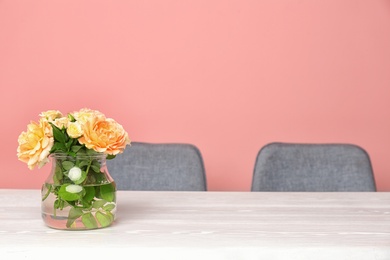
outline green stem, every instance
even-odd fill
[[[92,160],[90,160],[88,165],[86,171],[87,176],[83,182],[82,185],[85,185],[88,179],[88,176],[89,170],[92,164]]]
[[[91,159],[86,170],[87,175],[92,164],[92,160]]]
[[[45,185],[47,188],[47,185],[49,185],[49,187],[46,193],[42,199],[43,202],[47,197],[48,197],[52,190],[52,185],[48,184],[46,184]]]

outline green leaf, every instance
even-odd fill
[[[81,199],[81,198],[85,192],[83,188],[80,192],[76,193],[72,193],[67,191],[66,188],[71,184],[63,184],[58,192],[58,196],[64,200],[69,201],[75,201]]]
[[[90,228],[97,228],[98,226],[98,225],[95,218],[94,217],[91,213],[84,213],[82,216],[82,223],[83,223],[85,227]]]
[[[87,160],[83,160],[79,162],[78,167],[81,168],[85,167],[85,166],[89,165],[89,161]]]
[[[82,148],[82,146],[76,145],[75,145],[71,147],[71,150],[76,153]]]
[[[90,186],[86,186],[88,187],[84,187],[84,188],[86,192],[83,198],[84,201],[89,202],[93,200],[95,196],[95,188]]]
[[[108,204],[106,205],[102,208],[106,211],[110,211],[114,209],[116,205],[114,204]]]
[[[61,209],[63,209],[65,204],[64,199],[63,201],[60,197],[60,199],[55,200],[54,204],[54,208],[57,209],[63,210]]]
[[[100,184],[105,183],[106,179],[104,175],[99,172],[100,173],[96,173],[92,172],[94,173],[90,175],[94,178],[95,182],[95,183],[99,183]]]
[[[75,165],[74,162],[70,161],[63,161],[62,164],[63,168],[68,171],[69,170]]]
[[[99,173],[100,171],[100,167],[93,164],[92,163],[91,168],[94,172]]]
[[[89,155],[94,155],[98,154],[95,150],[91,149],[86,149],[86,154]]]
[[[101,227],[105,227],[110,225],[112,221],[110,216],[107,215],[99,211],[97,211],[96,214],[96,218],[101,226]]]
[[[96,209],[98,209],[102,207],[107,203],[107,201],[102,199],[103,200],[97,200],[93,202],[92,207]]]
[[[115,200],[115,187],[112,183],[108,183],[110,184],[107,184],[100,186],[100,197],[105,200],[109,202],[114,202]]]
[[[66,152],[67,150],[66,146],[64,145],[66,144],[58,143],[58,148],[61,152],[62,151]]]
[[[82,210],[78,208],[72,207],[69,212],[68,219],[67,224],[66,222],[66,227],[71,227],[71,226],[77,218],[79,218],[83,214]]]
[[[67,154],[73,157],[76,157],[77,154],[75,152],[69,151],[68,150]]]
[[[63,172],[60,166],[58,165],[56,165],[55,172],[54,177],[53,175],[53,180],[55,185],[59,185],[61,182],[63,178]]]
[[[51,153],[60,152],[58,151],[66,152],[66,148],[64,144],[57,142],[55,142],[51,150],[50,149],[50,153]]]
[[[73,139],[72,138],[68,138],[70,139],[66,142],[65,146],[66,144],[67,151],[69,151],[73,143]]]
[[[106,159],[110,160],[115,158],[117,156],[115,155],[108,155],[107,154]]]
[[[85,149],[81,149],[80,147],[80,150],[76,153],[80,156],[82,156],[86,155]]]
[[[53,135],[55,140],[65,145],[63,146],[66,148],[65,146],[66,140],[67,139],[66,134],[62,132],[59,128],[52,123],[50,123],[52,127],[53,131]]]
[[[111,220],[112,223],[115,219],[114,215],[110,212],[106,212],[107,216],[109,216]]]
[[[57,142],[55,142],[50,152],[50,153],[61,152],[66,152],[67,148],[66,150],[65,144]]]

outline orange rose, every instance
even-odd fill
[[[112,119],[106,119],[103,117],[96,115],[93,117],[83,125],[83,136],[78,139],[80,143],[85,145],[88,149],[92,149],[98,152],[101,152],[106,154],[115,155],[122,153],[126,146],[131,143],[127,133],[122,126]]]
[[[19,137],[18,140],[19,145],[17,149],[17,155],[20,161],[27,163],[29,169],[32,170],[36,166],[41,167],[49,161],[48,156],[51,149],[54,143],[54,139],[52,135],[52,129],[50,125],[46,119],[41,119],[39,124],[35,122],[31,122],[27,127],[27,132],[22,132]]]

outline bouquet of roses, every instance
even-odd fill
[[[60,111],[52,110],[41,113],[39,121],[28,124],[26,132],[22,132],[18,139],[17,155],[20,161],[25,162],[29,169],[40,168],[50,161],[49,157],[54,157],[52,175],[42,188],[42,200],[52,201],[52,206],[42,205],[44,220],[46,215],[55,220],[59,215],[67,218],[66,228],[81,228],[76,226],[76,220],[80,219],[80,223],[86,228],[95,228],[109,225],[114,220],[115,200],[115,186],[111,178],[107,176],[106,167],[101,163],[107,159],[113,159],[118,154],[122,153],[130,141],[128,134],[119,123],[96,110],[84,108],[64,116]],[[48,226],[61,227],[49,224]]]
[[[20,134],[18,141],[17,155],[19,159],[27,164],[29,169],[34,169],[35,166],[41,167],[46,164],[49,160],[48,158],[50,154],[58,152],[66,153],[73,156],[82,149],[89,149],[99,153],[107,154],[109,159],[122,152],[130,142],[128,135],[121,125],[111,118],[106,118],[105,115],[98,111],[85,108],[76,112],[70,113],[64,117],[61,112],[56,110],[51,110],[41,113],[39,122],[31,122],[27,127],[27,131]]]

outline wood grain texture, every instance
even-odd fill
[[[110,228],[87,231],[64,231],[52,229],[45,226],[40,215],[40,190],[0,190],[0,255],[5,255],[7,259],[43,257],[49,258],[56,255],[67,259],[66,251],[77,257],[100,257],[114,253],[123,253],[133,259],[366,259],[390,259],[390,193],[384,192],[360,193],[291,193],[229,192],[153,192],[119,191],[117,220]]]

